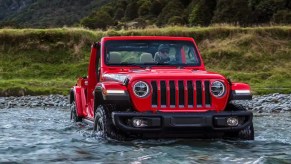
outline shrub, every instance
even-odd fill
[[[291,11],[289,10],[280,10],[276,12],[273,16],[273,19],[272,17],[273,22],[281,24],[291,24]]]
[[[110,26],[114,24],[114,21],[112,17],[107,13],[103,11],[100,11],[95,14],[89,17],[84,18],[81,22],[81,26],[82,25],[91,29],[102,28],[100,29],[105,29]]]

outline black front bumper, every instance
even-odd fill
[[[147,134],[152,133],[153,135],[162,133],[165,134],[187,134],[196,133],[194,134],[203,133],[209,133],[238,131],[247,127],[252,124],[252,120],[253,114],[249,111],[232,111],[230,112],[220,112],[188,113],[151,113],[129,112],[112,112],[112,118],[113,124],[119,129],[124,132],[134,134]],[[136,118],[142,119],[147,121],[148,125],[147,127],[134,127],[131,123],[131,119]],[[227,125],[226,119],[229,117],[237,117],[239,120],[239,125],[232,127]]]

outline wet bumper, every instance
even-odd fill
[[[251,124],[253,116],[252,112],[248,111],[233,111],[231,112],[216,112],[194,113],[150,113],[128,112],[112,112],[112,118],[113,124],[119,129],[125,132],[134,133],[162,132],[166,132],[168,131],[172,133],[175,132],[187,132],[191,133],[197,130],[201,132],[208,132],[210,131],[217,132],[238,131],[245,128]],[[234,126],[228,126],[227,119],[231,117],[238,119],[238,125]],[[136,127],[133,122],[133,120],[143,120],[147,125],[143,127]]]

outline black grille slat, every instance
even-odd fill
[[[196,95],[197,107],[201,107],[202,105],[202,85],[201,81],[196,81]]]
[[[179,96],[179,107],[183,107],[184,105],[184,101],[185,103],[184,99],[185,101],[184,96],[184,82],[182,81],[178,81]]]
[[[188,93],[188,106],[189,106],[193,107],[194,103],[194,99],[193,92],[194,91],[193,88],[193,82],[191,81],[187,81]]]
[[[170,87],[170,106],[173,107],[176,105],[176,97],[175,86],[175,82],[174,81],[170,81],[169,83]]]
[[[152,81],[151,84],[153,89],[152,96],[152,106],[157,106],[157,100],[158,96],[157,89],[157,85],[156,81]]]
[[[166,94],[166,82],[165,81],[161,81],[160,84],[161,92],[160,97],[161,95],[161,103],[162,107],[166,107],[166,97],[167,99]]]
[[[152,107],[165,108],[173,108],[177,107],[182,108],[186,107],[187,108],[192,109],[204,107],[211,107],[212,103],[212,97],[210,91],[210,81],[208,80],[199,80],[195,81],[191,80],[177,80],[179,81],[171,80],[162,80],[154,81],[155,80],[151,81],[152,93]]]
[[[205,81],[204,83],[205,87],[205,103],[208,107],[209,106],[211,105],[211,101],[210,88],[210,82],[209,81]]]

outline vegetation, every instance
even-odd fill
[[[93,41],[98,41],[102,36],[141,35],[158,35],[187,36],[195,38],[197,42],[208,70],[222,73],[234,81],[239,81],[246,82],[250,84],[255,94],[261,94],[278,92],[281,93],[291,93],[291,26],[279,27],[268,27],[246,28],[236,27],[213,27],[195,28],[179,27],[153,28],[144,29],[95,31],[76,28],[42,29],[0,29],[0,96],[19,95],[33,95],[57,93],[67,95],[70,87],[74,85],[78,77],[86,75],[90,51],[90,46]]]
[[[290,24],[291,16],[291,0],[173,0],[169,1],[167,0],[112,0],[112,1],[101,7],[96,11],[93,10],[91,15],[87,16],[81,21],[81,25],[89,28],[96,29],[96,28],[105,29],[113,25],[122,28],[127,28],[132,26],[133,22],[136,22],[135,27],[142,27],[149,25],[155,25],[159,27],[170,25],[202,26],[207,26],[211,24],[221,23],[225,23],[243,26],[247,26],[263,24]],[[108,22],[104,27],[104,23],[92,25],[93,24],[87,20],[102,22]],[[109,13],[105,18],[104,13]]]
[[[169,25],[198,26],[207,26],[213,24],[227,23],[235,25],[246,26],[273,24],[291,24],[291,0],[169,0],[79,0],[52,0],[48,1],[44,0],[0,0],[0,27],[6,27],[23,28],[27,27],[40,28],[47,28],[69,26],[76,26],[80,25],[92,29],[105,29],[109,27],[114,27],[118,29],[136,27],[142,28],[146,26],[154,26],[163,27]]]
[[[26,27],[43,28],[56,27],[71,26],[79,24],[80,20],[84,17],[88,16],[92,11],[97,9],[101,6],[107,3],[106,0],[48,0],[50,1],[44,0],[0,0],[0,27],[12,27],[21,28]]]

